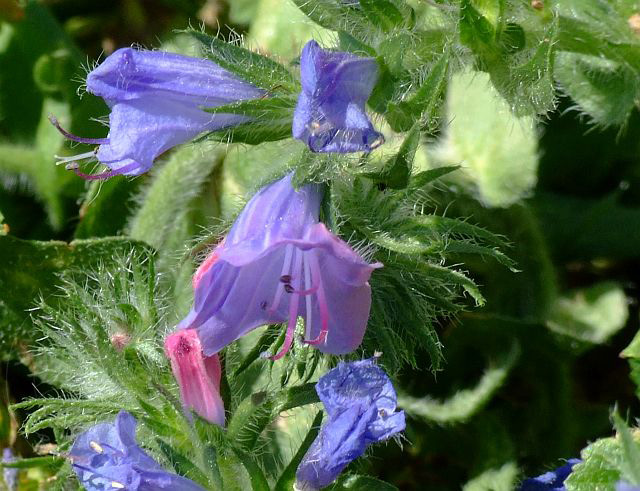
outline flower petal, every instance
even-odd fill
[[[124,48],[116,51],[87,75],[87,91],[113,102],[130,100],[154,95],[159,101],[166,97],[176,100],[188,101],[193,105],[204,105],[212,107],[238,100],[256,98],[263,95],[264,91],[238,78],[209,60],[191,57],[160,51],[137,50],[130,48]]]
[[[292,133],[295,138],[306,142],[312,151],[321,152],[341,152],[370,151],[383,143],[384,139],[373,127],[365,112],[365,105],[376,83],[379,68],[375,59],[356,56],[350,53],[328,51],[321,49],[315,41],[311,41],[304,47],[301,57],[301,77],[303,89],[299,97],[294,114]]]
[[[247,121],[244,116],[221,114],[212,115],[188,104],[170,99],[144,97],[115,104],[110,115],[109,143],[101,145],[97,153],[98,160],[116,171],[132,162],[138,162],[139,168],[125,172],[126,175],[138,175],[148,170],[152,165],[155,158],[173,146],[193,138],[205,130],[211,131]]]

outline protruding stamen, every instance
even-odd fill
[[[69,163],[69,162],[74,163],[80,160],[92,159],[96,157],[96,151],[95,149],[92,151],[83,153],[71,156],[66,156],[66,157],[55,155],[54,156],[56,159],[56,165],[59,165]]]
[[[95,180],[104,179],[118,175],[120,175],[135,169],[140,166],[135,162],[134,162],[115,170],[106,171],[101,173],[95,174],[86,174],[81,172],[76,168],[72,169],[78,176],[86,180]]]
[[[271,361],[276,361],[280,359],[288,352],[292,345],[296,327],[300,295],[294,293],[291,297],[289,305],[289,316],[284,343],[278,353],[270,357]],[[303,259],[302,258],[303,253],[297,249],[295,250],[294,265],[294,278],[301,278],[302,263]]]
[[[305,339],[309,339],[311,336],[311,330],[313,319],[312,297],[309,294],[305,299],[306,306],[305,327]],[[304,280],[305,288],[309,288],[311,284],[311,276],[310,267],[309,263],[308,256],[311,252],[304,252]]]
[[[311,271],[312,281],[316,284],[318,289],[317,294],[317,298],[321,319],[321,330],[317,338],[305,341],[306,344],[316,345],[325,343],[329,327],[329,313],[321,275],[317,257],[312,251],[309,256]]]
[[[101,145],[102,144],[109,144],[109,138],[86,138],[75,135],[62,128],[57,119],[54,115],[50,114],[49,116],[49,120],[56,128],[56,129],[68,139],[77,142],[81,143]]]
[[[281,278],[285,276],[290,276],[291,262],[293,256],[294,248],[293,244],[288,244],[285,248],[285,255],[282,269],[280,277]],[[272,313],[276,311],[279,305],[282,295],[284,291],[284,283],[279,281],[274,298],[269,308],[268,307],[268,312]]]

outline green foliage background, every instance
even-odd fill
[[[640,277],[640,5],[632,0],[206,0],[28,1],[0,0],[0,224],[0,341],[1,371],[0,444],[21,456],[20,489],[75,489],[69,465],[62,458],[75,431],[127,408],[141,421],[140,440],[162,463],[212,489],[291,489],[294,470],[321,419],[312,382],[335,362],[301,346],[276,365],[259,357],[260,352],[277,347],[279,330],[262,329],[225,350],[225,404],[230,416],[226,431],[199,421],[189,427],[176,401],[177,391],[162,351],[162,338],[188,309],[192,298],[190,276],[207,247],[217,242],[252,191],[289,169],[295,169],[297,182],[331,182],[322,218],[334,231],[386,265],[372,276],[373,308],[365,343],[354,359],[382,351],[381,365],[392,375],[409,420],[404,440],[378,446],[351,465],[335,489],[509,490],[525,476],[539,474],[581,453],[584,460],[566,484],[570,490],[611,489],[619,478],[640,485],[639,430],[627,427],[620,416],[639,417],[640,351],[638,288]],[[164,155],[146,176],[87,183],[55,164],[54,154],[78,154],[46,120],[51,112],[74,133],[99,138],[107,130],[96,121],[109,111],[102,101],[82,91],[82,78],[100,55],[133,44],[210,58],[271,92],[269,99],[224,109],[256,117],[256,122],[179,147]],[[369,102],[375,124],[388,140],[368,157],[312,155],[290,137],[290,118],[299,88],[297,60],[301,46],[312,37],[322,44],[376,57],[382,74]],[[109,342],[114,334],[126,334],[131,343],[120,353]]]

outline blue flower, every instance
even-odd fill
[[[265,92],[236,77],[211,61],[158,51],[149,51],[124,48],[116,51],[88,74],[86,84],[88,92],[103,98],[110,108],[108,137],[95,139],[78,137],[62,129],[55,118],[50,119],[68,139],[83,143],[99,145],[95,151],[69,157],[59,158],[59,163],[70,163],[69,167],[76,170],[78,161],[84,159],[97,160],[108,167],[111,171],[92,176],[76,172],[84,178],[104,178],[119,174],[138,175],[149,170],[157,156],[176,145],[189,140],[206,131],[212,131],[246,122],[247,117],[230,114],[212,114],[205,111],[201,107],[215,107],[236,101],[261,97]]]
[[[313,152],[335,152],[344,153],[360,151],[368,152],[385,142],[382,134],[374,129],[365,111],[365,105],[377,80],[378,68],[376,59],[361,57],[345,52],[332,52],[321,49],[315,41],[309,41],[303,49],[300,60],[302,88],[295,111],[292,128],[294,137],[306,143]]]
[[[368,319],[371,302],[371,291],[368,281],[373,270],[383,265],[378,263],[370,264],[318,221],[322,191],[317,184],[309,184],[294,190],[291,174],[261,189],[246,205],[222,243],[216,247],[195,274],[195,298],[193,308],[177,327],[197,330],[205,356],[212,355],[253,329],[262,325],[288,322],[283,348],[272,359],[281,359],[291,346],[298,316],[303,317],[306,327],[304,340],[326,353],[343,354],[354,350],[362,340]]]
[[[190,480],[172,473],[164,471],[161,466],[140,447],[135,442],[136,419],[126,411],[121,411],[116,418],[115,423],[101,423],[91,428],[77,437],[69,454],[73,468],[81,484],[89,491],[113,491],[117,490],[138,491],[174,490],[187,491],[205,491],[202,487]]]
[[[537,477],[525,479],[521,484],[520,491],[563,491],[567,488],[564,487],[564,482],[571,472],[574,465],[581,462],[579,459],[569,459],[566,464],[552,471],[543,474]]]
[[[356,362],[342,363],[319,379],[315,389],[324,406],[329,418],[304,457],[297,471],[296,489],[305,490],[318,490],[332,483],[349,463],[363,454],[368,445],[385,440],[405,429],[405,415],[403,411],[396,411],[397,397],[391,382],[382,369],[377,366],[375,359],[369,359]]]
[[[5,467],[3,471],[3,475],[4,483],[8,491],[14,491],[17,489],[18,479],[18,468]],[[3,449],[2,458],[2,462],[5,463],[15,462],[16,460],[13,453],[11,449],[7,447]]]
[[[622,481],[618,481],[615,485],[615,491],[640,491],[640,486],[633,485],[628,483],[629,482]]]

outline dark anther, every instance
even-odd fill
[[[286,284],[285,283],[284,288],[287,293],[291,293],[295,290],[294,289],[290,284]]]
[[[267,301],[262,301],[260,304],[260,306],[262,310],[266,310],[268,304]]]
[[[280,282],[285,283],[290,283],[292,279],[291,275],[284,275],[280,277]]]

